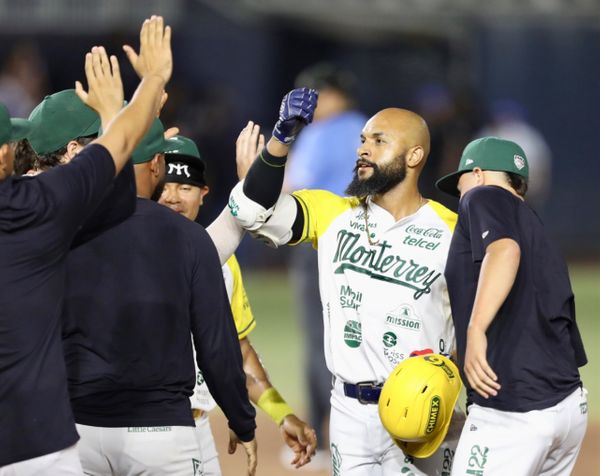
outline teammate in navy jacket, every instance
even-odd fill
[[[82,150],[71,163],[35,177],[8,177],[0,182],[0,361],[0,474],[24,471],[42,475],[81,475],[82,471],[74,445],[78,439],[69,402],[60,334],[60,311],[64,292],[65,259],[75,233],[98,204],[117,173],[122,169],[133,150],[145,133],[157,111],[163,89],[170,76],[172,67],[169,28],[165,42],[146,42],[148,35],[162,27],[162,19],[154,18],[145,22],[142,29],[145,47],[140,56],[144,65],[141,83],[129,105],[122,110],[123,92],[116,57],[108,58],[102,48],[95,48],[86,55],[86,74],[89,90],[85,91],[79,82],[76,89],[81,99],[100,114],[104,135]],[[0,139],[6,176],[12,172],[11,143],[27,134],[14,135],[15,126],[0,114]]]

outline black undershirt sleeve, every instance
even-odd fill
[[[254,162],[249,170],[244,183],[244,194],[250,199],[258,203],[267,209],[275,205],[279,197],[283,185],[285,166],[288,157],[275,157],[268,153],[266,147]],[[292,227],[292,234],[291,243],[296,242],[301,238],[304,225],[304,215],[298,200],[294,197],[297,207],[296,217]]]
[[[285,166],[287,157],[275,157],[268,153],[265,147],[259,155],[250,168],[244,182],[243,192],[250,199],[258,203],[267,209],[274,206],[280,194],[283,185]]]

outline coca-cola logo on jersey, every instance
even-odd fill
[[[409,225],[406,229],[406,233],[417,235],[434,239],[441,239],[443,236],[444,230],[437,228],[432,227],[426,228],[421,228],[414,225]]]

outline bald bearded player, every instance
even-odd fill
[[[441,475],[449,471],[461,424],[459,414],[441,447],[428,458],[416,459],[398,447],[384,429],[379,418],[377,405],[382,385],[394,367],[416,350],[428,348],[437,353],[453,353],[455,340],[444,270],[451,237],[457,216],[440,204],[421,195],[417,183],[429,153],[430,141],[427,125],[422,118],[410,111],[390,108],[381,111],[371,118],[363,128],[354,175],[344,197],[320,190],[303,190],[279,197],[288,147],[275,130],[265,149],[253,163],[244,182],[235,186],[230,198],[230,207],[237,221],[254,235],[275,245],[311,242],[319,253],[319,281],[323,313],[326,363],[334,378],[331,400],[330,438],[333,475],[369,476],[394,474]],[[261,221],[263,214],[277,203],[268,221]]]

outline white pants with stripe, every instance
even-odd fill
[[[221,470],[218,458],[218,454],[216,448],[214,438],[211,430],[208,412],[204,412],[199,418],[195,419],[197,438],[199,442],[203,458],[203,462],[204,476],[221,476]]]
[[[96,427],[77,424],[77,429],[81,437],[78,448],[84,474],[95,476],[165,476],[169,475],[186,476],[204,476],[203,456],[195,427],[174,426],[158,427],[136,427],[114,428]]]
[[[11,464],[0,468],[0,476],[55,476],[59,475],[63,476],[80,476],[84,475],[75,444],[63,450],[38,457]]]
[[[496,410],[472,404],[455,455],[452,475],[491,476],[538,476],[565,476],[571,474],[581,447],[587,426],[587,390],[579,388],[556,405],[546,409],[527,412],[509,412]]]
[[[464,420],[464,413],[456,412],[445,440],[437,451],[429,458],[420,459],[407,456],[394,443],[380,421],[377,404],[362,404],[357,400],[344,395],[342,382],[336,378],[331,398],[330,434],[332,461],[332,476],[449,476],[455,450]]]

